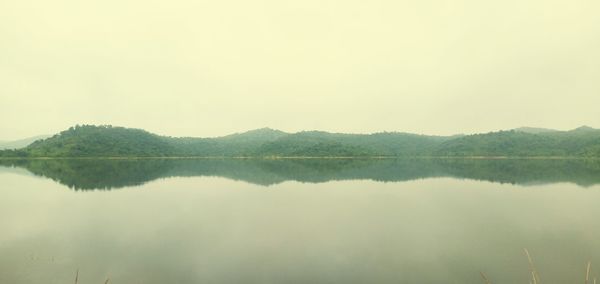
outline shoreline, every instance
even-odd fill
[[[67,159],[72,160],[80,159],[99,160],[133,160],[156,159],[238,159],[283,160],[306,159],[362,159],[366,160],[395,159],[450,159],[473,160],[600,160],[600,157],[559,156],[98,156],[96,157],[0,157],[0,160],[63,160]]]

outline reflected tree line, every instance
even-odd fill
[[[156,179],[172,177],[215,176],[266,186],[288,181],[316,183],[338,180],[371,180],[385,182],[396,182],[437,177],[451,177],[521,185],[546,183],[569,182],[584,186],[589,186],[600,183],[600,160],[564,159],[6,159],[0,161],[0,166],[25,168],[33,174],[51,179],[75,190],[113,189],[139,185]]]

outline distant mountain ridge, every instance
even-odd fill
[[[37,140],[44,139],[50,137],[50,135],[37,135],[39,136],[35,136],[27,138],[11,141],[0,141],[0,150],[9,149],[18,149],[23,148],[29,145],[35,141]]]
[[[305,131],[294,133],[287,133],[279,130],[264,128],[213,138],[171,137],[156,135],[140,129],[106,126],[83,125],[72,127],[51,137],[36,141],[23,149],[0,151],[0,157],[245,157],[474,157],[600,157],[600,130],[589,127],[582,127],[568,131],[562,131],[534,128],[525,128],[471,135],[434,136],[395,132],[385,132],[370,134],[349,134],[318,131]]]

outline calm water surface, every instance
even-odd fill
[[[109,276],[112,283],[483,283],[479,274],[482,270],[495,283],[528,283],[528,263],[522,248],[529,248],[544,283],[583,283],[587,261],[600,265],[600,168],[595,161],[313,161],[147,160],[125,161],[93,160],[59,161],[5,161],[0,173],[0,283],[73,283],[79,269],[79,283],[103,283]]]

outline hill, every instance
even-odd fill
[[[600,130],[589,128],[584,129],[578,128],[570,131],[558,131],[535,133],[529,133],[513,130],[471,135],[447,141],[438,146],[433,153],[434,156],[496,156],[519,157],[537,157],[541,156],[550,157],[576,157],[587,156],[600,157]]]
[[[402,133],[378,133],[366,135],[362,134],[346,134],[330,133],[318,131],[306,131],[284,136],[270,142],[264,144],[254,153],[260,156],[416,156],[425,154],[431,152],[439,143],[451,139],[447,137],[428,136]]]
[[[582,127],[568,131],[526,131],[513,130],[471,135],[449,136],[431,136],[392,132],[368,134],[348,134],[317,131],[307,131],[292,133],[266,128],[214,138],[170,137],[153,134],[143,130],[120,127],[84,125],[72,127],[51,137],[37,141],[22,149],[0,151],[0,157],[192,157],[364,157],[380,156],[385,157],[467,157],[471,156],[494,157],[600,157],[600,130],[587,127]]]
[[[104,126],[91,126],[87,125],[72,127],[49,138],[37,141],[23,149],[27,156],[50,157],[83,157],[144,156],[171,156],[174,152],[174,147],[162,137],[139,129],[132,129],[120,127]]]

